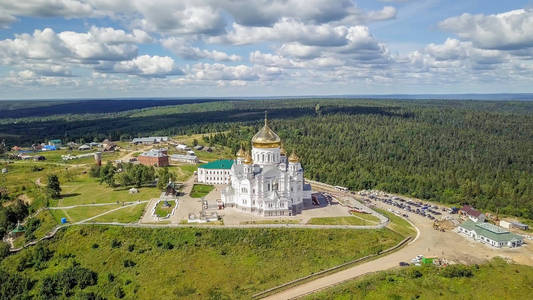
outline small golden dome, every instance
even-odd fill
[[[295,163],[299,162],[299,158],[296,154],[294,150],[293,151],[291,154],[288,159],[290,163]]]
[[[239,150],[236,154],[237,158],[244,158],[246,155],[246,153],[243,148],[241,144],[241,146]]]
[[[246,152],[244,163],[245,164],[252,164],[253,162],[252,157],[249,152]]]
[[[287,154],[285,149],[284,149],[283,145],[281,145],[280,152],[281,155],[286,156],[286,154]]]
[[[255,134],[252,140],[253,147],[258,148],[279,148],[281,144],[281,140],[279,136],[268,126],[268,122],[266,112],[265,113],[265,123],[263,127]]]

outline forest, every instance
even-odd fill
[[[224,101],[138,108],[123,111],[113,110],[109,113],[76,113],[75,109],[69,112],[44,117],[34,116],[0,120],[0,138],[4,139],[7,146],[26,146],[53,138],[81,142],[106,139],[123,140],[146,135],[170,135],[200,133],[212,133],[202,142],[229,146],[236,150],[241,142],[247,143],[263,122],[264,110],[268,111],[271,127],[280,135],[288,151],[295,150],[300,157],[308,178],[356,190],[365,189],[377,189],[455,205],[469,203],[481,209],[533,219],[533,102],[507,101],[324,99],[323,99],[278,99],[274,100]]]

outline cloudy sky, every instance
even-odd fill
[[[313,95],[423,93],[468,93],[533,92],[533,1],[512,1],[480,0],[463,1],[429,0],[248,0],[0,0],[0,99],[34,98],[165,97]]]

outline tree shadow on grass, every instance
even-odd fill
[[[62,194],[61,196],[61,199],[72,197],[75,197],[81,195],[80,193],[70,193],[66,194]]]

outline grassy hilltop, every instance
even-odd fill
[[[402,240],[403,236],[388,229],[378,230],[369,230],[249,229],[220,229],[188,228],[150,229],[111,227],[91,225],[71,227],[43,246],[45,250],[33,247],[6,258],[0,265],[0,269],[9,274],[30,280],[34,283],[26,289],[26,294],[36,296],[46,292],[47,278],[56,276],[74,264],[97,273],[97,283],[82,289],[77,284],[68,290],[64,289],[53,293],[47,292],[46,296],[60,296],[69,293],[74,296],[90,293],[114,300],[121,290],[125,299],[174,299],[178,297],[189,299],[249,299],[252,294],[274,286],[390,247]],[[14,283],[4,284],[1,289],[9,290]]]

